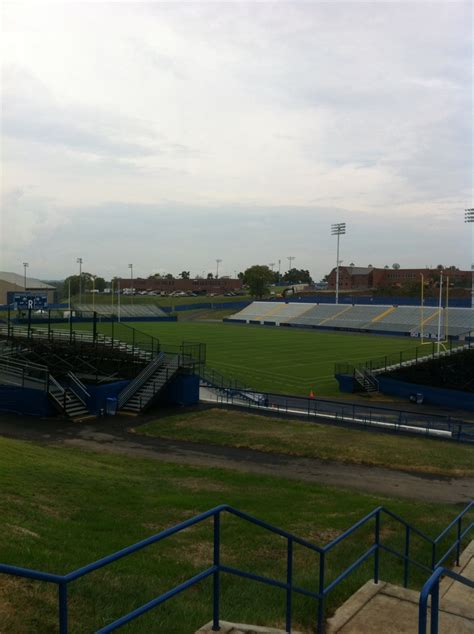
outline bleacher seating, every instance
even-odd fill
[[[270,302],[254,302],[241,311],[233,315],[229,319],[247,323],[251,322],[299,325],[310,327],[317,327],[351,329],[366,331],[403,333],[407,335],[418,335],[421,331],[421,325],[423,321],[423,333],[428,337],[437,337],[439,309],[432,307],[424,307],[423,311],[417,306],[348,305],[300,303]],[[442,308],[441,328],[443,339],[446,332],[446,317],[448,334],[456,336],[474,329],[474,310],[467,308],[450,308],[446,310]]]
[[[165,317],[168,315],[157,306],[152,304],[136,304],[132,305],[128,304],[121,304],[120,309],[120,313],[122,317]],[[77,312],[82,313],[91,313],[95,311],[99,316],[118,316],[118,306],[109,304],[80,304],[74,307]]]

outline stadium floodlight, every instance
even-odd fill
[[[222,261],[222,259],[216,259],[216,279],[218,279],[219,275],[219,265]]]
[[[27,288],[27,268],[29,267],[29,263],[27,262],[23,262],[24,274],[24,289],[26,292]]]
[[[289,262],[289,271],[291,271],[292,267],[292,261],[296,259],[295,256],[288,256],[287,258]]]
[[[346,234],[346,223],[335,223],[331,225],[331,235],[337,235],[337,247],[336,270],[336,294],[335,303],[338,304],[339,302],[339,268],[341,262],[339,258],[340,240],[340,236]]]
[[[76,261],[79,265],[79,304],[83,303],[82,302],[82,268],[83,258],[81,257],[77,257]]]
[[[134,292],[133,285],[133,263],[128,264],[128,266],[130,270],[131,288],[130,290],[131,304],[133,304],[133,290]]]
[[[472,247],[471,270],[472,274],[471,289],[471,308],[474,309],[474,236],[473,234],[472,243]],[[474,208],[465,209],[465,223],[470,223],[470,224],[474,223]]]

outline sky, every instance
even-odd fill
[[[28,260],[30,276],[57,280],[77,271],[76,257],[83,257],[83,270],[104,276],[129,275],[128,264],[133,263],[135,276],[190,270],[192,275],[214,272],[220,258],[220,274],[231,275],[253,264],[273,264],[287,270],[289,256],[294,256],[293,267],[308,269],[318,281],[336,264],[335,239],[330,236],[330,223],[347,222],[347,233],[340,242],[342,264],[385,266],[397,262],[406,267],[453,265],[469,269],[473,258],[471,228],[463,223],[465,207],[472,207],[472,55],[473,11],[471,2],[300,2],[4,2],[2,6],[2,72],[0,270],[23,272],[22,263]]]

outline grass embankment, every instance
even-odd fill
[[[264,451],[347,463],[390,468],[410,472],[418,472],[451,476],[474,476],[474,451],[471,447],[433,439],[410,437],[355,430],[294,420],[283,420],[261,415],[246,414],[242,412],[215,408],[160,418],[137,428],[137,433],[169,439],[183,440]]]
[[[307,396],[312,388],[318,396],[331,396],[339,394],[338,384],[334,377],[334,363],[339,362],[356,363],[416,347],[416,342],[406,339],[348,333],[336,333],[256,326],[209,323],[184,323],[147,322],[129,324],[142,331],[154,335],[166,344],[179,344],[184,340],[206,343],[208,364],[225,375],[239,380],[257,390]],[[105,331],[107,324],[101,324],[101,329]]]
[[[0,439],[0,503],[1,521],[0,544],[1,562],[63,574],[223,502],[228,503],[318,543],[325,544],[379,504],[384,504],[433,536],[457,513],[454,507],[394,500],[279,479],[215,469],[196,468],[63,448],[47,448],[15,440]],[[92,632],[209,566],[212,560],[212,521],[202,524],[74,582],[70,587],[70,632]],[[57,590],[48,584],[0,575],[0,631],[20,633],[56,631]],[[286,541],[229,516],[222,518],[222,563],[285,579]],[[283,627],[285,596],[283,591],[225,575],[222,582],[222,619]],[[189,634],[211,618],[211,579],[136,620],[132,631],[143,633]],[[355,559],[373,540],[373,526],[335,548],[327,558],[328,581],[333,578]],[[318,586],[318,558],[295,546],[295,583],[313,590]],[[333,609],[371,576],[372,562],[363,567],[330,596],[329,609]],[[307,631],[314,626],[315,606],[311,600],[295,599],[295,628]],[[382,541],[403,550],[404,531],[384,519],[382,523]],[[382,579],[400,581],[402,569],[398,561],[382,557]],[[430,552],[413,539],[414,554],[419,561],[429,562]],[[419,587],[421,580],[413,571],[412,580]]]

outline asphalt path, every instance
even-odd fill
[[[147,417],[139,418],[118,417],[79,424],[59,419],[41,419],[5,414],[0,414],[0,436],[30,441],[47,445],[81,448],[87,450],[154,459],[164,462],[229,469],[250,473],[282,477],[306,482],[310,482],[363,492],[431,502],[466,504],[474,497],[474,478],[459,478],[409,473],[383,468],[349,464],[243,449],[141,436],[134,432],[133,428],[146,421]]]

